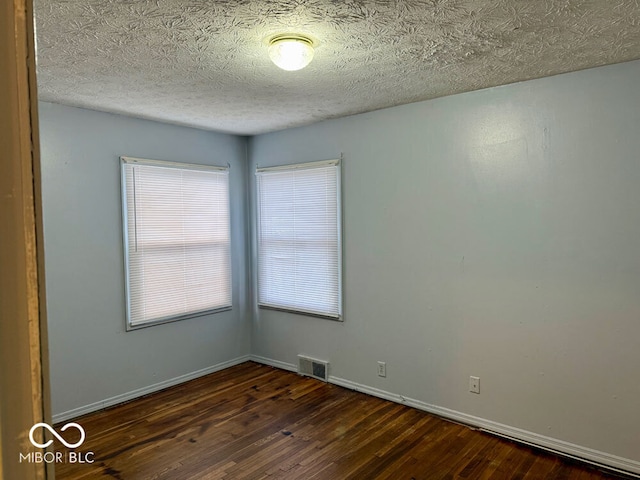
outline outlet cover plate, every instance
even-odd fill
[[[473,393],[479,394],[480,392],[480,378],[475,376],[470,376],[469,379],[469,391]]]

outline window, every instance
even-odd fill
[[[127,330],[205,314],[231,307],[231,278],[228,169],[224,168],[164,162],[121,157],[123,202],[127,313]]]
[[[287,310],[341,320],[341,247],[340,162],[336,160],[280,167],[260,168],[256,171],[258,191],[258,302],[260,306]]]

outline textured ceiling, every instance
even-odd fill
[[[197,0],[35,0],[37,34],[39,95],[43,100],[239,134],[256,134],[425,99],[640,58],[640,0],[408,0],[404,1],[344,0],[229,1]],[[307,33],[319,42],[311,66],[297,72],[284,72],[273,65],[268,58],[265,38],[284,32]]]

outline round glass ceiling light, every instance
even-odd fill
[[[274,64],[283,70],[292,71],[300,70],[308,65],[312,60],[314,53],[313,43],[311,39],[305,36],[296,34],[284,34],[273,37],[269,42],[269,55]]]

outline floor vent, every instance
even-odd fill
[[[309,376],[327,382],[328,380],[328,362],[322,361],[299,355],[298,358],[298,373],[302,375]]]

